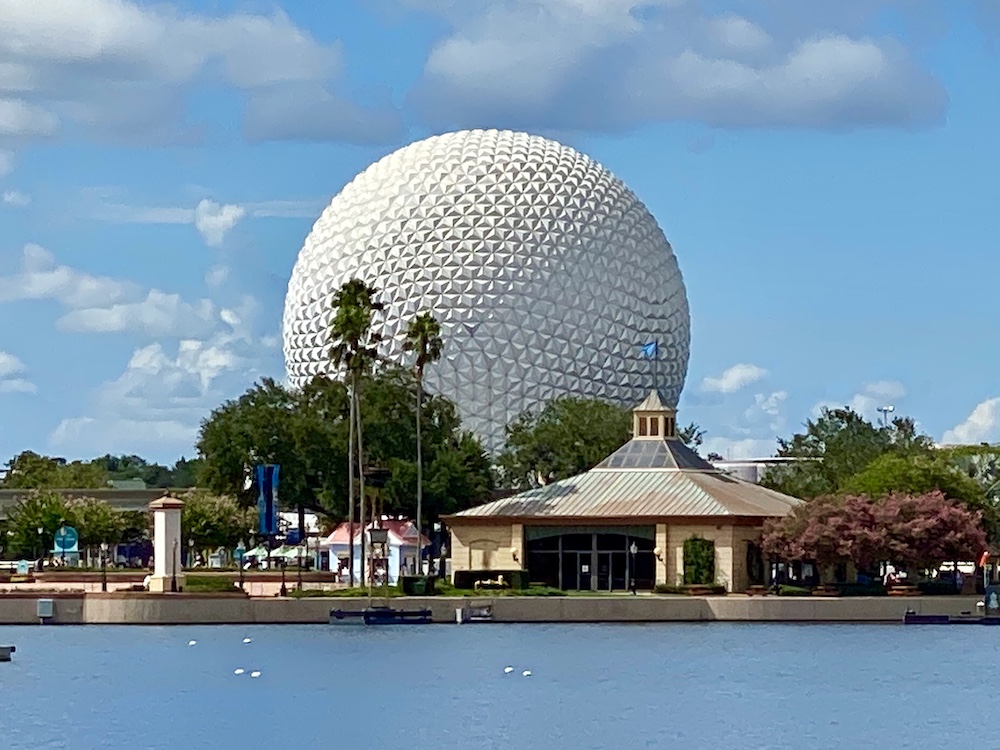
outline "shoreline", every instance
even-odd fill
[[[430,609],[434,624],[456,624],[456,609],[491,604],[494,616],[491,622],[474,624],[553,623],[668,623],[672,622],[901,623],[906,609],[922,614],[959,614],[964,611],[975,613],[979,596],[854,597],[847,598],[751,596],[732,594],[723,596],[615,595],[588,597],[393,597],[392,606],[405,609]],[[52,616],[45,625],[329,624],[330,610],[361,611],[369,604],[367,598],[341,597],[251,597],[237,594],[191,593],[168,594],[67,592],[45,593],[24,592],[0,594],[0,625],[39,625],[38,600],[52,601]],[[385,601],[375,596],[373,604]]]

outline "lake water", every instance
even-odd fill
[[[4,750],[95,749],[197,750],[215,748],[248,750],[370,748],[483,748],[564,750],[586,748],[766,748],[770,749],[990,747],[991,682],[1000,651],[1000,630],[980,627],[940,627],[713,624],[696,625],[502,625],[362,627],[277,626],[173,627],[0,627],[0,643],[17,645],[13,663],[0,664],[0,745]]]

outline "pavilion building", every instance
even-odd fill
[[[707,462],[676,437],[676,411],[664,405],[655,389],[633,412],[633,439],[585,473],[463,511],[445,519],[451,531],[452,571],[527,569],[530,581],[568,590],[616,591],[629,589],[633,578],[637,589],[651,589],[657,584],[679,585],[695,574],[697,564],[703,578],[707,558],[713,582],[733,592],[766,583],[767,572],[760,545],[764,521],[784,516],[802,501],[733,476]]]

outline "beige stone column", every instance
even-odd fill
[[[656,584],[670,584],[673,582],[669,578],[669,562],[670,556],[668,532],[668,528],[666,524],[657,524],[655,533],[654,552],[656,556],[655,565],[656,574],[655,579]]]
[[[159,593],[183,590],[185,582],[181,559],[181,511],[184,505],[183,501],[168,496],[164,496],[150,504],[149,508],[154,514],[154,572],[150,580],[149,591]]]

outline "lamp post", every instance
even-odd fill
[[[179,542],[176,538],[173,540],[172,563],[171,567],[172,571],[171,588],[171,592],[176,593],[177,591],[177,578],[176,574],[177,570],[177,564],[179,560],[178,556],[179,554],[178,550]]]
[[[102,576],[101,583],[101,588],[102,592],[107,592],[107,579],[106,564],[107,554],[109,546],[107,542],[102,542],[100,546],[101,552],[101,572]]]
[[[244,557],[246,550],[244,543],[241,539],[236,548],[236,552],[239,575],[239,586],[242,591],[244,588]]]
[[[188,563],[187,568],[194,568],[194,549],[195,543],[193,538],[189,538],[188,543],[189,552],[188,557]]]
[[[635,566],[635,560],[638,549],[637,544],[633,541],[630,546],[629,550],[631,557],[629,573],[630,575],[630,590],[632,595],[636,595]]]
[[[279,595],[282,597],[287,597],[288,593],[286,583],[286,558],[282,557],[280,560],[281,573],[282,573],[281,581],[281,585]]]
[[[298,566],[297,585],[300,592],[303,590],[303,571],[302,573],[303,560],[301,544],[298,549]]]
[[[888,416],[890,413],[894,412],[894,405],[887,405],[876,408],[881,413],[883,422],[883,427],[887,428],[889,427]]]
[[[36,571],[41,572],[42,568],[42,553],[44,546],[42,542],[43,529],[40,525],[36,529],[38,538],[36,546]]]

